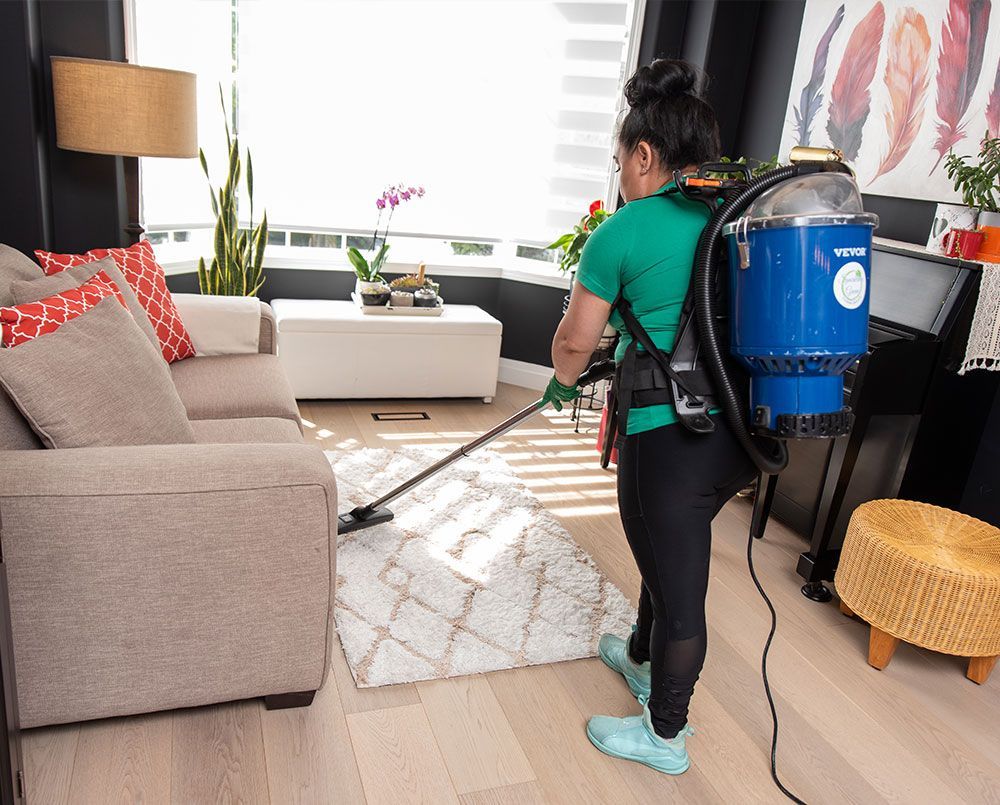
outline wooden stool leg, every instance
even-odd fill
[[[901,640],[871,625],[870,632],[868,664],[882,671],[888,664]]]
[[[841,599],[839,603],[839,609],[845,616],[850,617],[854,617],[855,614],[845,602]]]
[[[970,659],[967,672],[967,677],[978,684],[984,684],[988,679],[998,659],[998,655],[992,657],[975,657]]]

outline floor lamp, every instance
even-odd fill
[[[138,241],[144,230],[140,223],[139,156],[189,158],[198,156],[197,135],[196,77],[193,73],[109,61],[64,57],[51,57],[57,144],[62,149],[124,157],[123,164],[129,223],[125,230],[133,242]]]

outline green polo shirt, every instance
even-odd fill
[[[688,289],[697,242],[710,214],[703,203],[689,200],[677,193],[664,195],[675,183],[670,182],[652,195],[629,202],[596,229],[586,241],[575,279],[591,292],[612,304],[620,292],[631,303],[634,314],[658,348],[668,352],[672,350],[684,300]],[[673,404],[631,409],[628,421],[628,434],[634,434],[676,422],[677,416]],[[619,314],[613,310],[609,320],[622,336],[614,359],[620,362],[631,339]]]

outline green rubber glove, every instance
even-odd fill
[[[575,386],[568,386],[564,385],[553,375],[548,384],[543,395],[542,400],[547,403],[551,403],[557,411],[561,411],[563,407],[563,402],[568,402],[576,399],[579,395],[579,389]]]

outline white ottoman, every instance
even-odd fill
[[[278,355],[298,399],[479,397],[490,403],[496,391],[502,330],[501,323],[476,306],[446,304],[441,317],[377,315],[364,315],[353,301],[274,299],[271,303],[276,318],[278,338]]]

